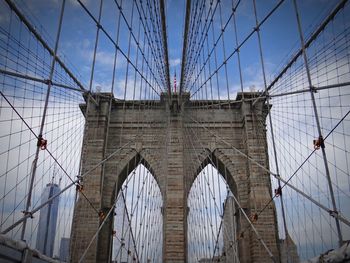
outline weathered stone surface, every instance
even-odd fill
[[[96,209],[106,211],[113,205],[113,201],[128,174],[140,163],[144,164],[152,173],[158,183],[163,199],[163,262],[187,262],[187,230],[192,227],[187,225],[187,197],[193,182],[198,174],[208,163],[212,163],[226,179],[232,191],[237,197],[241,205],[249,216],[261,209],[271,197],[269,174],[255,163],[248,160],[242,153],[247,154],[263,166],[268,167],[267,147],[265,125],[266,105],[262,100],[252,106],[250,98],[259,95],[255,93],[245,93],[246,102],[241,102],[242,94],[238,94],[237,101],[225,102],[205,101],[189,101],[189,94],[183,94],[180,99],[176,94],[169,103],[168,96],[163,94],[160,101],[117,101],[108,94],[94,94],[99,105],[90,104],[81,106],[86,118],[86,128],[84,138],[82,161],[82,170],[83,174],[106,157],[113,153],[113,157],[87,175],[83,180],[85,193]],[[79,195],[74,214],[71,248],[71,262],[77,262],[87,247],[92,237],[97,231],[101,221],[85,199]],[[260,234],[275,257],[279,259],[277,224],[275,209],[273,203],[260,216],[255,225]],[[91,245],[83,262],[107,262],[111,252],[111,233],[113,221],[112,215]],[[271,260],[253,232],[249,230],[239,239],[238,248],[240,262],[271,262]],[[239,211],[236,217],[238,234],[249,225]],[[107,113],[110,106],[111,114]]]

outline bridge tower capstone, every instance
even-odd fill
[[[113,202],[128,174],[140,163],[144,164],[153,175],[159,186],[163,201],[163,262],[187,262],[187,231],[191,226],[187,226],[187,217],[191,208],[187,204],[187,198],[192,184],[201,170],[209,163],[216,167],[225,178],[230,189],[237,198],[243,210],[250,216],[260,211],[271,198],[271,190],[270,175],[256,163],[268,168],[268,163],[265,120],[268,108],[263,99],[252,105],[253,98],[260,96],[258,92],[238,93],[236,101],[191,101],[188,93],[172,94],[171,98],[166,94],[162,94],[160,101],[122,101],[114,99],[110,93],[93,94],[94,100],[81,106],[86,122],[82,155],[82,174],[97,166],[93,171],[83,178],[84,191],[78,195],[74,213],[71,240],[71,262],[78,262],[85,250],[89,246],[83,262],[110,262],[112,251],[113,212],[109,215],[106,222],[99,231],[102,220],[97,214],[97,210],[106,213],[113,206]],[[271,262],[271,259],[244,217],[241,211],[237,209],[236,217],[238,238],[238,251],[240,262]],[[276,259],[280,259],[276,213],[273,201],[253,224]],[[108,156],[111,157],[102,165],[97,165]],[[249,161],[245,154],[257,162]],[[81,196],[82,193],[88,198],[89,202]],[[90,243],[93,237],[98,231],[97,237]]]

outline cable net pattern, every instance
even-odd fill
[[[60,251],[70,236],[74,207],[78,196],[87,200],[89,207],[104,224],[105,215],[114,213],[112,258],[118,261],[161,262],[163,250],[162,194],[149,169],[141,160],[129,174],[115,198],[114,206],[103,214],[87,196],[83,178],[105,163],[106,158],[82,175],[80,159],[87,127],[83,113],[96,103],[97,96],[92,94],[113,94],[116,99],[124,102],[121,112],[126,123],[126,101],[131,101],[132,108],[151,109],[163,93],[171,96],[167,36],[164,14],[169,2],[150,0],[52,1],[56,3],[41,3],[48,12],[36,13],[26,0],[1,0],[0,8],[0,232],[13,240],[24,240],[33,248],[39,246],[38,230],[42,216],[56,219],[55,226],[47,225],[46,233],[54,231],[53,249],[42,252],[51,257],[62,257]],[[266,123],[257,118],[258,126],[267,130],[269,165],[263,168],[271,174],[271,200],[276,206],[280,243],[286,243],[288,261],[305,260],[337,247],[344,241],[350,239],[349,223],[350,179],[349,131],[350,95],[350,8],[347,0],[324,3],[321,13],[312,13],[307,3],[295,0],[266,1],[214,0],[206,1],[186,0],[179,94],[189,92],[192,101],[197,101],[198,109],[230,107],[235,99],[253,104],[263,100],[269,109]],[[211,161],[198,173],[188,196],[187,241],[188,261],[193,262],[232,260],[239,263],[238,244],[243,233],[238,233],[233,215],[239,208],[239,201],[229,189],[225,176],[217,171],[215,162]],[[255,212],[257,217],[246,217],[252,230],[258,217],[264,213],[263,209]],[[259,91],[260,97],[251,98],[239,97],[239,93]],[[132,141],[120,141],[120,152],[126,153]],[[186,129],[184,133],[191,143],[198,139]],[[228,227],[223,219],[231,216],[234,224]],[[215,136],[220,141],[220,130]],[[91,244],[86,247],[87,254]]]
[[[346,0],[327,6],[311,21],[310,7],[299,1],[279,1],[264,3],[257,1],[187,1],[185,37],[183,49],[181,84],[182,92],[190,92],[191,99],[198,100],[198,109],[206,109],[225,107],[233,103],[239,92],[262,91],[260,98],[241,98],[241,101],[251,101],[253,106],[258,100],[265,100],[269,108],[266,124],[261,120],[257,120],[259,126],[267,129],[267,137],[269,160],[269,168],[272,184],[271,191],[277,210],[281,243],[290,238],[290,247],[289,260],[305,260],[337,247],[344,240],[349,239],[349,210],[346,205],[349,201],[349,126],[349,24],[349,6]],[[206,250],[212,252],[207,255],[191,252],[204,245],[198,237],[196,242],[188,244],[190,259],[196,262],[201,258],[209,258],[213,261],[223,259],[227,252],[224,248],[216,255],[212,249]],[[204,211],[211,205],[222,206],[223,201],[213,197],[208,200],[204,200],[198,209]],[[205,229],[212,227],[218,229],[223,219],[223,213],[217,225],[209,221],[210,215],[205,216],[208,221],[197,235],[205,235]],[[223,230],[215,231],[211,242],[215,242],[217,236],[224,235]],[[213,190],[214,186],[204,184],[200,194],[206,188]],[[197,201],[198,197],[190,195],[189,203]],[[343,215],[345,220],[338,221],[337,215]],[[188,224],[190,232],[193,224],[189,218]],[[306,27],[303,21],[309,21],[312,26]],[[235,242],[238,242],[240,233],[236,233]],[[295,43],[288,42],[293,35]],[[262,210],[256,211],[258,215],[263,214]],[[291,256],[296,251],[298,258]],[[215,136],[220,139],[220,131]],[[197,186],[193,186],[194,192]]]
[[[102,1],[90,3],[83,1],[60,1],[56,3],[40,3],[42,8],[52,10],[49,22],[44,26],[47,13],[37,13],[33,8],[34,3],[23,1],[0,1],[0,88],[1,92],[0,105],[1,150],[0,155],[0,185],[1,233],[15,240],[25,240],[31,248],[35,248],[48,256],[68,260],[69,241],[74,208],[78,192],[80,197],[86,199],[97,218],[104,216],[88,197],[83,184],[83,177],[89,173],[81,174],[81,165],[80,160],[85,123],[83,103],[97,103],[91,95],[95,92],[111,92],[117,99],[134,100],[134,108],[139,107],[139,100],[154,100],[160,98],[160,93],[169,89],[169,79],[165,57],[167,55],[161,18],[161,2],[155,1]],[[133,171],[116,200],[116,222],[122,221],[122,230],[116,234],[116,246],[113,251],[113,255],[117,260],[125,258],[143,260],[150,258],[160,260],[162,251],[162,220],[160,214],[162,200],[158,187],[147,169],[142,166]],[[41,217],[46,218],[48,223],[43,235],[39,234],[38,228],[44,228]],[[51,249],[41,247],[41,238],[55,246]],[[72,63],[80,55],[83,66]],[[136,188],[143,189],[138,198],[136,196]],[[135,189],[132,194],[127,189]],[[129,236],[133,233],[133,243]],[[139,214],[137,219],[132,213]],[[141,227],[143,222],[148,228]],[[79,42],[75,37],[81,37]],[[142,183],[147,187],[140,187]],[[143,220],[140,226],[141,216]]]

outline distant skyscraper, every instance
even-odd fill
[[[40,214],[36,245],[36,249],[47,256],[52,257],[53,255],[54,243],[56,231],[56,226],[58,214],[59,197],[57,197],[40,210]],[[42,204],[60,191],[59,185],[52,183],[47,184],[42,193],[41,200]]]
[[[67,262],[68,262],[69,252],[69,245],[70,239],[68,238],[61,238],[60,248],[60,252],[59,257],[60,261]]]

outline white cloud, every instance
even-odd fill
[[[175,58],[177,59],[171,59],[170,58],[169,63],[171,67],[175,67],[179,65],[180,65],[181,61],[181,59],[179,58]]]
[[[115,51],[113,50],[100,50],[96,52],[96,63],[100,65],[105,67],[112,68],[114,64]],[[84,39],[81,43],[77,44],[76,47],[79,51],[80,56],[85,60],[90,61],[92,61],[94,53],[94,51],[92,47],[92,43],[88,39]],[[120,68],[123,64],[122,62],[121,64],[121,56],[122,55],[118,54],[116,64],[116,68]]]

